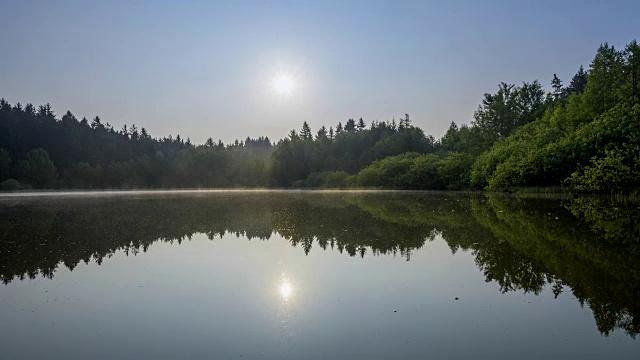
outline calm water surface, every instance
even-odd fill
[[[597,198],[563,199],[519,198],[506,196],[421,193],[337,192],[275,192],[141,193],[22,197],[0,197],[0,282],[0,359],[65,359],[108,358],[155,359],[196,358],[219,359],[574,359],[640,359],[640,240],[640,209],[638,203]]]

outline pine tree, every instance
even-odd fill
[[[31,105],[30,103],[26,105],[24,109],[24,113],[29,116],[34,116],[36,112],[35,113],[35,108],[32,103]]]
[[[42,117],[46,117],[51,119],[55,118],[55,114],[54,114],[51,106],[48,102],[47,104],[39,106],[38,113],[37,115]]]
[[[292,129],[289,133],[289,139],[292,141],[296,141],[300,139],[300,138],[295,130]]]
[[[327,131],[325,126],[322,126],[318,131],[316,136],[316,140],[320,141],[325,140],[329,137],[328,136]]]
[[[569,85],[564,90],[567,96],[574,93],[583,93],[587,84],[587,79],[588,73],[584,71],[582,64],[577,73],[573,77]]]
[[[409,114],[405,114],[405,117],[400,119],[400,128],[403,129],[407,129],[411,127],[410,122],[411,122],[410,119]]]
[[[71,122],[77,122],[77,120],[75,116],[69,111],[68,111],[64,114],[66,115],[63,115],[61,120],[68,123]]]
[[[334,132],[333,127],[330,127],[329,132],[329,139],[333,140],[334,138]]]
[[[364,118],[360,118],[358,122],[357,127],[360,130],[364,130],[366,127],[366,125],[363,119]]]
[[[303,124],[302,128],[300,132],[300,137],[304,140],[311,140],[312,138],[312,134],[311,129],[308,123],[305,121]]]
[[[129,130],[130,138],[133,140],[137,140],[139,135],[138,132],[137,128],[135,124],[132,124]]]
[[[553,94],[556,99],[560,97],[563,93],[562,86],[562,81],[558,78],[556,74],[554,74],[551,83],[552,87],[554,90]]]
[[[356,128],[356,124],[354,119],[348,119],[347,123],[345,125],[344,130],[347,132],[351,132],[355,130]]]

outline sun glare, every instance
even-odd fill
[[[278,94],[283,96],[287,96],[292,94],[295,88],[295,84],[293,78],[289,74],[283,73],[274,77],[272,84],[274,92]]]
[[[283,298],[286,300],[292,295],[293,289],[290,283],[286,280],[281,284],[280,288],[280,292]]]

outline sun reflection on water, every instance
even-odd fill
[[[280,292],[283,298],[286,300],[292,295],[292,291],[293,291],[291,284],[285,279],[281,285],[280,288]]]
[[[283,272],[282,275],[281,281],[278,288],[280,295],[285,302],[289,301],[290,299],[294,294],[294,287],[291,281],[287,275],[287,274]]]
[[[283,351],[286,351],[293,343],[300,330],[296,320],[297,318],[296,303],[299,299],[295,298],[299,295],[299,283],[289,276],[287,272],[281,272],[272,289],[277,295],[277,309],[276,318],[279,324],[280,340],[280,345],[283,346]]]

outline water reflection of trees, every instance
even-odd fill
[[[606,335],[618,327],[634,337],[640,330],[640,239],[637,235],[639,223],[632,220],[638,217],[637,204],[620,202],[614,203],[608,200],[594,198],[573,200],[562,202],[547,200],[525,199],[515,200],[503,197],[490,197],[472,200],[473,215],[478,223],[492,232],[497,239],[503,239],[520,258],[520,267],[509,268],[506,272],[512,275],[508,278],[500,273],[495,280],[514,289],[538,292],[546,285],[550,285],[556,294],[567,286],[581,304],[589,304],[600,331]],[[495,264],[497,268],[504,269],[507,262],[501,261]],[[610,213],[610,208],[616,208],[616,216],[602,216]],[[615,229],[611,225],[616,222],[625,225]],[[484,262],[478,256],[476,261]],[[528,283],[528,279],[537,279]]]
[[[315,247],[325,250],[332,249],[354,256],[393,254],[410,261],[411,253],[440,234],[453,252],[462,250],[471,252],[487,280],[496,282],[503,292],[520,291],[538,294],[548,287],[557,298],[566,290],[591,308],[600,331],[605,334],[619,328],[634,336],[640,331],[640,212],[636,203],[595,198],[560,200],[471,195],[401,193],[265,193],[256,192],[190,196],[110,197],[39,200],[10,200],[0,204],[0,276],[3,282],[40,276],[53,277],[58,265],[72,270],[81,262],[101,262],[119,250],[132,255],[144,252],[156,241],[180,243],[198,233],[205,233],[210,240],[229,234],[267,241],[275,232],[308,254]]]

